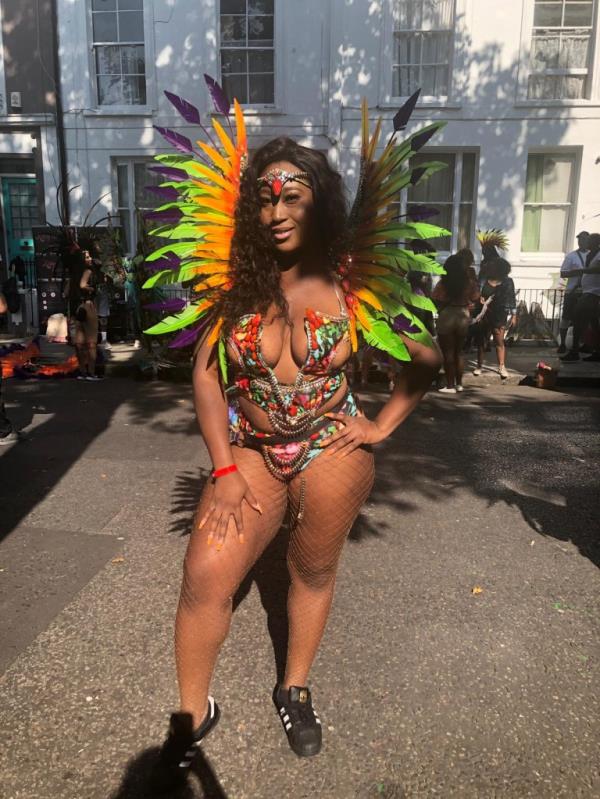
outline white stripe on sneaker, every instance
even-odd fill
[[[285,727],[286,731],[290,729],[292,726],[293,725],[289,722],[285,724]]]

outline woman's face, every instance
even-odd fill
[[[276,249],[282,253],[288,253],[298,249],[305,245],[310,236],[313,223],[314,200],[312,190],[302,183],[295,181],[286,182],[278,198],[273,197],[270,186],[266,184],[259,184],[260,221],[270,230]],[[289,172],[298,172],[302,170],[291,162],[282,161],[269,164],[262,172],[261,177],[276,168]],[[273,199],[278,199],[274,206]]]
[[[83,254],[84,259],[84,263],[86,267],[90,267],[92,264],[92,258],[90,252],[86,250]]]

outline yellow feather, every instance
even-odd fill
[[[212,147],[201,141],[197,141],[197,144],[206,154],[212,160],[216,167],[220,169],[227,177],[230,177],[232,172],[232,164],[228,161]]]
[[[372,161],[379,139],[381,130],[382,122],[382,117],[379,118],[376,125],[375,131],[371,139],[368,149],[367,155],[367,159],[369,162]]]
[[[213,275],[215,276],[209,277],[194,285],[194,290],[198,292],[205,290],[209,288],[213,288],[222,285],[227,282],[228,278],[227,276],[219,275]]]
[[[370,330],[371,326],[369,321],[360,305],[356,305],[354,308],[356,316],[361,324],[366,330]]]
[[[236,126],[237,150],[244,154],[247,152],[247,139],[245,123],[243,112],[239,103],[235,98],[234,103]]]
[[[233,187],[231,182],[213,170],[198,162],[191,162],[187,168],[199,175],[211,181],[226,191],[231,191]]]
[[[393,271],[381,266],[374,265],[370,263],[365,264],[360,265],[357,269],[353,270],[353,276],[355,272],[358,277],[364,275],[388,275]]]
[[[362,114],[361,157],[362,159],[366,159],[369,135],[369,127],[368,104],[365,96],[362,99],[361,115]]]
[[[208,338],[208,345],[214,345],[217,341],[219,337],[220,331],[223,325],[223,319],[219,319],[214,327],[211,332]]]
[[[220,140],[223,147],[230,159],[234,160],[236,153],[235,148],[229,137],[221,125],[215,118],[213,121],[213,126]]]
[[[356,296],[368,303],[372,306],[378,310],[382,310],[382,306],[379,300],[372,291],[367,288],[363,286],[353,292]]]

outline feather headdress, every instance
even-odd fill
[[[402,190],[418,183],[446,165],[433,160],[412,169],[409,161],[445,123],[435,122],[398,143],[395,135],[406,127],[419,96],[417,91],[394,116],[394,130],[382,153],[376,158],[383,120],[379,119],[371,136],[367,103],[363,101],[359,184],[350,215],[350,247],[337,269],[351,319],[352,348],[357,349],[359,331],[369,343],[402,360],[409,360],[408,351],[397,331],[430,344],[430,336],[412,309],[435,310],[429,299],[413,292],[407,276],[410,271],[441,274],[443,270],[430,254],[416,254],[400,244],[409,240],[435,238],[450,235],[447,230],[423,221],[436,213],[433,209],[414,207],[402,217],[392,205]],[[194,342],[200,333],[209,329],[208,342],[219,343],[219,359],[225,371],[225,347],[220,333],[223,320],[215,318],[215,304],[231,286],[230,258],[234,210],[239,194],[241,173],[247,158],[247,140],[243,114],[239,103],[234,99],[235,135],[229,135],[217,120],[212,120],[216,142],[205,129],[210,144],[198,140],[196,150],[188,137],[162,127],[157,129],[180,154],[156,156],[159,165],[151,168],[167,178],[156,190],[167,202],[148,215],[161,225],[150,234],[171,240],[148,257],[146,267],[154,271],[143,288],[194,280],[194,299],[176,314],[170,315],[145,332],[155,335],[180,331],[170,346],[186,346]],[[165,93],[187,122],[200,125],[200,111],[182,98]],[[219,84],[205,76],[218,112],[229,115],[230,104]]]
[[[504,250],[504,251],[508,249],[509,243],[507,235],[500,229],[493,228],[486,230],[477,230],[476,235],[482,247],[487,246],[492,246],[498,249]]]

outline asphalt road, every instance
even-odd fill
[[[311,678],[315,703],[324,722],[325,747],[317,759],[299,760],[289,750],[270,699],[281,651],[285,572],[285,530],[241,589],[232,631],[222,653],[212,690],[223,710],[222,722],[207,742],[189,795],[234,799],[416,797],[600,797],[598,692],[600,560],[598,512],[599,398],[590,393],[568,394],[502,385],[496,380],[455,397],[430,395],[410,420],[377,451],[377,484],[345,548],[331,620]],[[189,387],[112,378],[99,385],[74,381],[7,384],[9,414],[30,433],[30,441],[0,451],[0,639],[1,797],[11,799],[150,799],[148,774],[176,697],[171,647],[173,619],[190,516],[209,463],[193,418]],[[384,395],[365,394],[366,410],[373,411]]]

